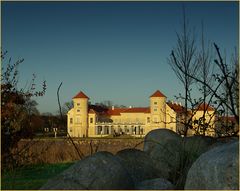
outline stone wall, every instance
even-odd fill
[[[18,152],[24,148],[24,158],[22,159],[22,163],[34,164],[35,163],[53,163],[70,162],[74,161],[79,160],[79,155],[75,148],[69,139],[56,139],[46,139],[24,140],[20,141],[18,147],[14,152]],[[74,139],[74,142],[78,150],[83,156],[87,156],[92,154],[98,151],[107,151],[115,155],[118,151],[129,148],[135,148],[143,150],[143,139],[138,138],[138,139],[129,139],[123,138],[124,139],[117,138],[107,139],[101,138],[103,139]]]

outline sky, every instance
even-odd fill
[[[184,91],[183,87],[167,62],[172,49],[176,46],[177,38],[176,33],[182,30],[182,7],[185,6],[186,14],[189,25],[196,32],[196,40],[200,40],[201,22],[204,22],[204,33],[208,41],[217,43],[222,51],[229,57],[238,45],[239,28],[239,18],[238,2],[79,2],[7,2],[1,2],[1,43],[2,50],[8,50],[8,57],[11,57],[12,62],[24,57],[24,61],[19,68],[19,88],[24,87],[30,82],[33,72],[37,77],[37,87],[41,90],[41,82],[46,79],[47,85],[47,90],[44,97],[37,98],[38,108],[41,113],[46,112],[56,113],[58,109],[57,94],[57,89],[60,83],[63,82],[60,92],[60,99],[62,104],[71,100],[79,91],[83,91],[90,99],[91,103],[95,103],[109,100],[116,104],[137,107],[149,106],[149,96],[158,90],[165,94],[168,100],[175,100],[174,96]]]

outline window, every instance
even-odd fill
[[[157,105],[157,102],[154,102],[154,105]]]
[[[105,132],[106,130],[105,134],[109,134],[109,127],[107,126],[105,126]]]
[[[157,108],[155,108],[154,111],[157,111]]]
[[[126,125],[124,127],[124,133],[127,133],[127,129],[128,129]]]
[[[150,123],[150,117],[147,117],[147,123]]]
[[[77,103],[77,106],[80,106],[80,103]]]
[[[70,124],[74,123],[73,122],[73,118],[70,118]]]
[[[70,132],[72,132],[72,128],[70,128]]]
[[[79,108],[77,111],[78,112],[80,112]]]
[[[102,132],[102,126],[98,126],[97,129],[97,133],[99,136]]]
[[[90,123],[93,123],[93,118],[90,118]]]
[[[76,119],[76,123],[80,123],[80,117],[77,117]]]

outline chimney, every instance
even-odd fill
[[[114,110],[114,106],[112,106],[112,110]]]

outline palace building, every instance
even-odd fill
[[[185,110],[184,107],[179,104],[171,102],[166,102],[166,96],[158,90],[149,97],[149,107],[139,107],[117,108],[116,109],[113,105],[110,109],[102,106],[89,104],[89,97],[82,92],[80,92],[75,96],[73,98],[74,107],[69,111],[67,115],[68,119],[68,132],[71,137],[102,137],[110,135],[126,134],[138,137],[144,136],[150,131],[159,128],[164,128],[169,129],[176,132],[183,127],[183,123]],[[200,116],[200,110],[194,114],[195,119]]]

